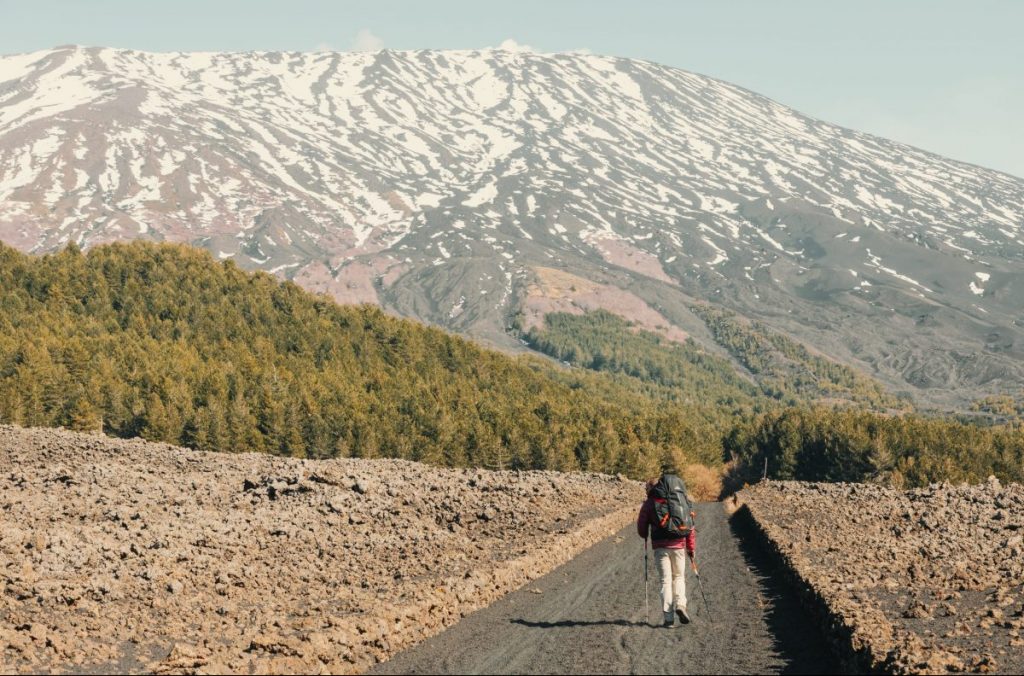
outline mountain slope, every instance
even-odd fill
[[[1020,480],[1023,431],[1017,425],[989,426],[833,405],[841,401],[885,406],[884,393],[831,362],[825,362],[758,326],[741,327],[734,316],[719,317],[724,345],[751,345],[741,357],[756,367],[760,397],[719,360],[694,345],[675,346],[602,313],[574,322],[559,314],[547,331],[531,334],[546,350],[597,350],[612,373],[562,369],[535,357],[514,358],[412,321],[391,317],[371,306],[343,306],[262,273],[246,273],[228,260],[218,264],[206,252],[181,245],[136,243],[96,246],[84,254],[73,245],[54,255],[27,256],[0,244],[0,423],[64,427],[172,443],[204,450],[240,450],[309,457],[395,457],[451,466],[604,471],[648,478],[667,460],[679,466],[695,496],[718,496],[723,458],[736,485],[760,476],[767,458],[772,477],[840,481],[882,480],[912,485],[995,476]],[[800,408],[782,408],[776,396],[802,404]],[[806,406],[827,396],[827,406]]]
[[[495,51],[455,52],[156,54],[107,49],[63,48],[0,58],[0,239],[30,252],[130,238],[188,241],[247,267],[264,268],[347,302],[370,302],[508,347],[518,345],[504,328],[521,312],[528,330],[548,312],[604,308],[672,336],[714,345],[709,330],[688,308],[694,300],[708,300],[768,325],[933,402],[952,402],[1023,383],[1021,311],[1024,307],[1024,181],[814,120],[739,87],[652,63],[596,56]]]
[[[310,457],[398,457],[451,466],[587,470],[649,475],[667,455],[683,463],[721,464],[721,432],[732,420],[698,405],[682,406],[647,397],[594,374],[559,374],[538,359],[516,359],[433,328],[385,315],[378,308],[341,306],[265,274],[246,273],[229,262],[217,263],[205,252],[178,245],[137,243],[98,246],[83,254],[72,246],[53,256],[30,257],[0,244],[0,421],[29,426],[59,426],[184,445],[204,450],[238,450]]]

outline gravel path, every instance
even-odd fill
[[[765,557],[744,539],[741,527],[732,523],[719,503],[698,505],[698,557],[714,622],[710,621],[691,572],[688,581],[689,606],[694,622],[670,629],[653,626],[659,610],[656,577],[651,556],[651,626],[644,619],[643,547],[632,526],[584,551],[573,560],[488,607],[470,615],[446,631],[376,667],[371,673],[835,673],[838,668],[793,595],[789,594]]]

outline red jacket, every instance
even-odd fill
[[[687,536],[671,539],[652,539],[652,548],[657,549],[661,548],[674,549],[680,549],[685,547],[689,555],[693,555],[695,551],[695,527],[689,531]],[[653,497],[648,496],[641,508],[637,521],[637,531],[639,536],[646,539],[651,528],[655,525]]]

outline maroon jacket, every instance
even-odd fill
[[[689,555],[695,554],[695,528],[690,530],[687,536],[666,540],[652,539],[652,548],[657,549],[661,548],[674,549],[680,549],[685,547]],[[637,521],[637,531],[639,536],[646,539],[651,528],[655,525],[653,497],[649,495],[641,507]]]

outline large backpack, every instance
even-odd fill
[[[666,540],[682,538],[687,536],[694,525],[691,513],[691,506],[687,497],[685,485],[679,477],[671,474],[664,474],[652,490],[654,521],[651,525],[652,539],[659,540]]]

